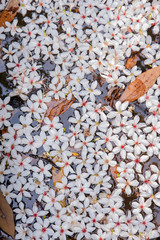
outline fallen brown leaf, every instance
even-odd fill
[[[127,70],[128,69],[132,68],[136,65],[138,60],[139,60],[139,57],[136,55],[132,57],[127,60],[126,65]]]
[[[13,238],[14,238],[15,231],[15,227],[13,214],[12,209],[7,202],[4,196],[3,195],[3,194],[0,190],[0,228],[9,235]]]
[[[157,67],[150,69],[136,77],[136,79],[132,82],[129,85],[123,93],[119,100],[122,102],[127,101],[131,102],[136,100],[142,96],[153,86],[157,79],[160,74],[160,66],[157,66]]]
[[[112,176],[117,183],[117,179],[119,172],[117,170],[118,165],[114,165],[116,166],[110,166],[110,171]]]
[[[10,0],[7,4],[5,8],[0,14],[0,27],[6,27],[5,23],[6,21],[8,22],[12,22],[12,21],[16,15],[19,8],[19,0]]]
[[[48,103],[47,104],[47,109],[45,117],[48,117],[51,121],[56,116],[58,116],[65,112],[65,111],[69,109],[69,108],[75,100],[75,99],[73,96],[71,100],[67,100],[66,98],[58,100],[54,99],[53,99]]]
[[[106,97],[104,97],[104,100],[110,103],[108,104],[111,106],[113,106],[114,100],[117,100],[119,97],[122,91],[122,86],[121,88],[118,86],[114,86],[116,87],[111,87],[108,92]]]

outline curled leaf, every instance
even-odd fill
[[[153,86],[157,79],[160,74],[160,66],[159,66],[152,69],[150,69],[145,72],[144,72],[137,77],[136,78],[133,82],[131,82],[123,93],[119,100],[122,102],[127,101],[131,102],[136,100],[142,96]]]
[[[3,197],[3,193],[0,191],[0,228],[9,235],[13,238],[14,238],[15,230],[15,226],[14,222],[13,213],[11,208],[7,202],[4,196]]]
[[[67,100],[66,98],[58,100],[54,99],[53,99],[48,103],[47,104],[47,109],[45,117],[47,117],[51,120],[56,116],[58,116],[65,112],[65,111],[69,109],[70,105],[71,106],[75,99],[73,96],[71,100]]]

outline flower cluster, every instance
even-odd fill
[[[137,66],[127,70],[125,66],[125,59],[131,56],[133,52],[139,51],[143,56],[143,63],[146,68],[160,65],[160,52],[156,37],[159,31],[159,1],[119,1],[87,0],[83,1],[65,0],[21,0],[18,12],[23,16],[23,24],[15,17],[12,23],[6,22],[6,28],[0,27],[0,35],[2,40],[2,58],[8,69],[8,80],[12,81],[15,87],[9,95],[0,100],[0,125],[2,142],[0,146],[1,154],[0,176],[1,190],[8,203],[14,206],[14,211],[16,223],[16,234],[15,239],[44,239],[58,239],[63,240],[70,236],[79,239],[91,239],[95,240],[112,239],[150,239],[160,236],[160,228],[157,224],[154,206],[160,207],[160,172],[159,168],[160,130],[160,77],[151,89],[138,100],[138,106],[145,106],[145,117],[141,116],[135,103],[135,108],[128,102],[117,101],[114,108],[108,106],[103,100],[106,89],[99,85],[98,77],[103,77],[108,89],[113,86],[120,86],[124,87],[143,71]],[[48,106],[53,97],[57,102],[64,98],[69,101],[74,97],[75,101],[71,106],[71,114],[52,117],[47,115]],[[11,98],[18,95],[24,101],[18,112],[18,118],[11,104]],[[52,166],[54,164],[64,174],[60,181],[53,178],[54,187],[52,181]],[[50,161],[41,157],[43,152],[48,156]],[[1,2],[0,9],[4,9],[5,1]],[[9,45],[4,41],[11,36]],[[127,198],[131,199],[129,204]]]

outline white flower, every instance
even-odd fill
[[[101,165],[103,170],[108,170],[109,165],[110,166],[114,167],[117,163],[114,158],[114,153],[112,152],[108,153],[109,154],[105,153],[104,153],[100,156],[102,157],[98,159],[98,163]]]
[[[105,143],[108,150],[111,151],[113,147],[113,142],[116,140],[117,136],[118,135],[112,135],[113,132],[111,126],[110,128],[106,130],[105,128],[104,131],[106,134],[105,134],[101,132],[99,132],[95,133],[99,136],[100,136],[101,139],[97,141],[97,145],[103,145]]]
[[[28,106],[26,107],[21,107],[21,110],[24,112],[28,112],[30,117],[33,115],[35,118],[36,119],[41,119],[41,115],[39,114],[41,114],[45,111],[41,108],[39,108],[39,104],[38,102],[34,102],[34,103],[30,100],[28,98],[27,103]]]
[[[47,195],[43,197],[45,198],[42,199],[46,202],[45,208],[43,209],[48,210],[53,206],[56,208],[54,209],[61,210],[62,207],[60,203],[58,203],[64,199],[64,195],[62,194],[60,194],[56,196],[55,190],[54,189],[50,189]]]
[[[126,157],[126,152],[133,152],[133,147],[130,146],[132,145],[130,145],[128,140],[127,139],[126,135],[122,135],[120,139],[121,140],[115,139],[116,148],[115,146],[113,149],[113,153],[118,154],[116,153],[120,153],[120,155],[124,160]]]
[[[64,175],[67,176],[68,176],[69,173],[74,173],[74,171],[72,167],[71,166],[75,159],[75,157],[71,157],[69,158],[65,155],[64,154],[63,161],[61,162],[56,161],[56,165],[60,167],[63,167]]]
[[[25,134],[30,133],[34,130],[33,129],[31,125],[32,121],[31,117],[28,116],[30,115],[23,116],[21,115],[19,119],[20,123],[15,123],[13,126],[13,128],[17,131],[17,135],[20,136],[22,136],[23,134],[27,135]]]
[[[118,221],[118,217],[124,215],[124,213],[120,208],[122,207],[122,203],[121,201],[119,202],[114,202],[112,199],[109,203],[109,206],[108,206],[104,209],[106,213],[108,213],[110,218],[114,220],[112,221],[116,221],[114,222]]]
[[[66,240],[68,235],[71,236],[72,234],[71,230],[70,232],[69,229],[69,224],[67,222],[63,222],[65,223],[62,223],[62,225],[56,225],[58,224],[54,225],[56,224],[52,225],[52,226],[55,231],[54,236],[55,239],[59,238],[61,240],[63,239]]]
[[[153,175],[157,176],[158,183],[160,184],[160,171],[156,165],[154,164],[150,165],[151,172],[152,171],[154,174]]]
[[[21,219],[23,223],[26,223],[26,218],[27,220],[26,216],[26,212],[24,207],[24,203],[20,202],[19,204],[19,208],[17,208],[13,210],[16,214],[16,220],[17,220]]]
[[[31,195],[29,191],[28,193],[29,183],[24,184],[26,185],[21,185],[23,184],[19,181],[17,181],[17,182],[13,184],[14,190],[18,191],[18,195],[17,193],[15,197],[17,201],[17,202],[21,202],[23,197],[23,196],[29,198],[31,198]]]
[[[133,145],[134,149],[134,153],[137,155],[138,155],[142,152],[146,152],[146,146],[148,145],[148,141],[145,139],[145,135],[142,135],[142,134],[138,136],[135,132],[132,137],[133,140],[129,140],[132,145]]]
[[[84,220],[81,220],[81,221],[79,225],[81,226],[75,227],[75,232],[77,232],[77,240],[79,240],[83,238],[84,237],[87,239],[91,239],[91,233],[94,231],[95,227],[92,227],[88,225],[90,224],[85,224]]]
[[[90,187],[90,182],[87,182],[87,181],[83,183],[79,183],[78,186],[73,187],[72,190],[73,192],[78,194],[78,198],[80,201],[84,201],[86,197],[86,195],[91,194],[92,194],[93,191]]]
[[[142,211],[143,211],[147,214],[152,214],[152,209],[150,208],[151,204],[151,199],[149,199],[145,201],[143,197],[140,197],[139,200],[139,202],[132,202],[132,205],[134,209],[133,210],[133,214],[137,215],[138,214]]]
[[[11,107],[8,103],[10,102],[10,97],[9,96],[4,99],[5,100],[0,99],[0,109],[4,110],[5,111],[12,111],[13,110],[12,105]]]
[[[49,224],[50,224],[48,219],[44,219],[44,222],[41,218],[40,221],[35,223],[34,226],[36,234],[36,235],[40,240],[40,238],[44,240],[46,240],[44,239],[48,240],[48,235],[51,236],[53,236],[54,232],[49,226]]]
[[[52,121],[47,117],[45,117],[42,123],[42,129],[41,127],[42,131],[49,132],[50,129],[59,129],[63,127],[63,126],[59,121],[59,117],[57,116],[58,117],[54,117]]]
[[[128,175],[126,179],[121,177],[118,177],[117,180],[118,182],[117,187],[123,189],[121,188],[125,188],[125,193],[128,195],[130,195],[132,191],[131,190],[132,185],[134,187],[139,185],[139,182],[138,181],[133,178],[135,178],[134,174],[129,174],[131,175]]]
[[[37,166],[33,166],[32,169],[33,173],[33,177],[37,178],[39,181],[43,181],[44,179],[44,177],[49,177],[53,175],[48,171],[52,168],[52,165],[50,164],[44,165],[43,161],[41,160],[39,160],[38,163],[38,168]]]
[[[113,127],[114,125],[113,133],[117,134],[121,132],[121,131],[125,133],[128,131],[126,131],[127,121],[128,117],[127,116],[121,117],[119,114],[112,122]]]
[[[7,119],[11,117],[11,113],[10,113],[5,110],[0,110],[0,128],[4,125],[7,127],[11,126],[10,125],[10,121],[8,120]]]
[[[94,81],[91,85],[90,87],[88,83],[84,83],[83,86],[85,90],[80,92],[80,95],[85,96],[85,95],[89,95],[91,101],[94,102],[95,102],[95,95],[97,96],[101,94],[101,91],[98,89],[96,89],[97,85],[97,81]]]
[[[140,192],[151,192],[152,190],[152,188],[156,188],[158,187],[158,183],[156,182],[157,178],[157,177],[154,173],[153,176],[149,170],[147,170],[144,175],[144,176],[141,174],[139,174],[140,181],[144,182],[143,183],[143,184],[139,186]]]
[[[112,111],[107,114],[107,117],[112,119],[113,118],[117,117],[118,114],[121,115],[129,117],[133,116],[132,115],[132,113],[126,110],[128,106],[129,103],[127,101],[123,103],[122,103],[119,101],[117,101],[115,105],[116,109],[116,111]]]
[[[121,161],[117,168],[117,170],[119,174],[119,176],[123,178],[124,177],[128,179],[128,178],[130,174],[134,174],[134,170],[133,167],[134,163],[132,162],[126,163],[123,161]]]
[[[142,164],[139,164],[147,161],[148,161],[149,157],[150,156],[145,155],[139,156],[132,153],[127,153],[127,157],[128,159],[133,161],[134,165],[135,168],[138,173],[141,173],[142,171]]]
[[[38,211],[38,207],[36,203],[34,203],[32,209],[32,210],[28,208],[26,210],[25,208],[26,215],[30,216],[28,217],[26,222],[29,224],[30,224],[36,219],[37,222],[39,222],[41,218],[40,217],[44,216],[49,212],[47,211],[43,211],[45,210]]]
[[[154,131],[152,134],[149,134],[147,135],[148,145],[147,153],[150,157],[151,156],[154,154],[159,154],[160,144],[160,139]]]
[[[148,214],[148,215],[144,217],[140,214],[137,215],[137,219],[139,222],[139,232],[142,232],[147,231],[147,232],[155,228],[155,224],[151,222],[153,218],[153,215],[152,214]]]
[[[128,136],[132,136],[135,132],[139,135],[140,135],[142,131],[141,128],[147,126],[143,123],[137,123],[140,121],[140,117],[137,115],[136,115],[133,120],[129,120],[126,125],[126,129],[128,133]]]
[[[17,233],[15,237],[17,239],[19,239],[22,240],[20,239],[25,240],[26,238],[27,231],[28,229],[27,224],[17,224],[15,227]]]
[[[6,186],[1,184],[1,190],[4,196],[8,203],[8,204],[12,204],[11,203],[14,198],[16,198],[16,194],[12,192],[14,189],[12,184],[11,184],[6,187]]]

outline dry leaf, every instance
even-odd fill
[[[136,65],[138,60],[139,60],[139,57],[136,55],[132,57],[127,60],[126,65],[127,70],[128,69],[132,68]]]
[[[58,168],[52,167],[52,173],[54,186],[56,187],[56,183],[59,182],[61,182],[62,178],[64,175],[63,166],[60,170],[56,169]]]
[[[110,171],[112,176],[117,183],[117,180],[116,180],[118,176],[119,172],[117,170],[118,165],[114,165],[116,166],[110,166]]]
[[[56,190],[58,193],[59,189],[56,187],[56,183],[58,182],[62,182],[62,177],[64,176],[64,172],[63,167],[59,170],[57,168],[53,167],[52,168],[52,172],[53,182]],[[61,201],[60,202],[61,206],[64,207],[66,206],[66,202],[65,198]]]
[[[58,116],[65,112],[67,110],[69,110],[67,109],[71,106],[75,99],[73,96],[71,100],[67,100],[66,98],[58,100],[54,99],[53,99],[48,103],[47,104],[47,109],[45,117],[47,117],[51,120],[56,116]]]
[[[4,196],[3,195],[3,194],[0,190],[0,228],[9,235],[13,238],[14,238],[15,231],[15,227],[13,213],[11,208],[7,202]]]
[[[136,77],[136,79],[132,82],[129,85],[123,93],[119,100],[122,102],[127,101],[131,102],[136,100],[142,96],[153,86],[157,79],[160,74],[160,66],[159,66],[152,69],[148,70],[145,72]]]
[[[19,8],[19,0],[10,0],[7,4],[5,8],[0,15],[0,27],[3,27],[1,26],[5,27],[5,23],[6,21],[8,22],[12,22],[12,21],[16,15]]]
[[[118,86],[114,86],[116,87],[111,87],[108,92],[106,97],[104,97],[104,100],[110,103],[108,104],[111,106],[113,106],[114,100],[118,99],[122,91],[122,86],[121,88]]]

